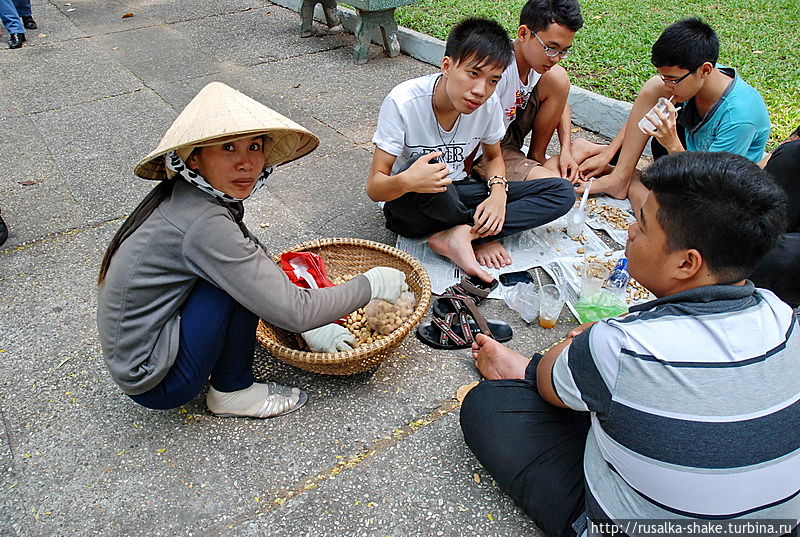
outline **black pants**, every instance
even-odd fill
[[[420,238],[464,224],[474,225],[475,208],[487,198],[487,185],[471,178],[451,184],[445,192],[432,194],[410,192],[385,204],[386,228],[402,236],[412,238]],[[563,178],[545,178],[536,180],[509,182],[506,212],[503,228],[499,234],[479,239],[475,242],[490,241],[546,224],[567,213],[574,204],[575,194],[571,184]]]
[[[781,145],[774,151],[765,168],[786,193],[788,198],[787,231],[781,238],[779,244],[761,260],[750,278],[757,286],[771,290],[784,301],[796,308],[800,303],[800,140],[795,140]]]
[[[590,414],[555,407],[543,400],[536,389],[535,370],[538,359],[533,359],[524,380],[507,380],[483,381],[469,392],[462,405],[460,419],[465,442],[498,484],[548,536],[569,537],[576,535],[571,525],[585,509],[585,482],[583,464],[585,444],[590,425]]]

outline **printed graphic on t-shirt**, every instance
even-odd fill
[[[513,122],[516,116],[517,109],[524,109],[532,91],[532,88],[526,87],[518,88],[515,94],[515,101],[513,106],[505,108],[504,111],[505,116],[508,122]]]
[[[515,118],[517,105],[515,104],[514,106],[504,109],[504,113],[505,117],[509,122],[513,122]]]
[[[468,151],[471,152],[475,145],[477,139],[473,137],[473,141],[465,142],[459,142],[450,144],[433,146],[422,145],[412,146],[408,146],[409,154],[405,161],[414,160],[420,156],[428,154],[432,152],[442,152],[442,160],[447,164],[452,164],[463,163],[468,155]]]
[[[516,108],[524,109],[531,94],[534,87],[529,87],[525,86],[517,90],[516,95]]]

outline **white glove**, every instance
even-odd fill
[[[382,299],[392,304],[396,303],[402,293],[408,290],[408,286],[405,281],[405,273],[397,269],[386,267],[375,267],[365,272],[364,274],[370,282],[371,290],[371,299]]]
[[[311,350],[317,352],[335,352],[352,350],[356,344],[356,340],[352,333],[346,328],[340,325],[333,323],[321,327],[304,332],[301,334]]]

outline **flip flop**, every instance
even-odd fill
[[[478,278],[473,276],[463,276],[460,283],[447,288],[441,296],[435,300],[432,309],[434,316],[443,319],[449,313],[457,313],[460,309],[456,302],[460,302],[464,298],[470,298],[476,306],[484,299],[497,287],[499,283],[496,279],[489,283],[484,282]]]

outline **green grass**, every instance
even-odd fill
[[[688,0],[666,3],[662,0],[583,0],[581,4],[585,23],[576,37],[573,55],[562,63],[570,74],[574,84],[612,98],[633,101],[640,87],[655,71],[650,62],[650,47],[663,29],[676,20],[690,16],[700,16],[717,31],[721,43],[720,62],[736,68],[742,77],[762,94],[769,110],[772,123],[770,148],[786,137],[800,122],[800,5],[797,0]],[[444,40],[452,24],[468,16],[480,16],[496,19],[514,36],[523,0],[423,0],[418,4],[397,9],[397,19],[399,24]]]

